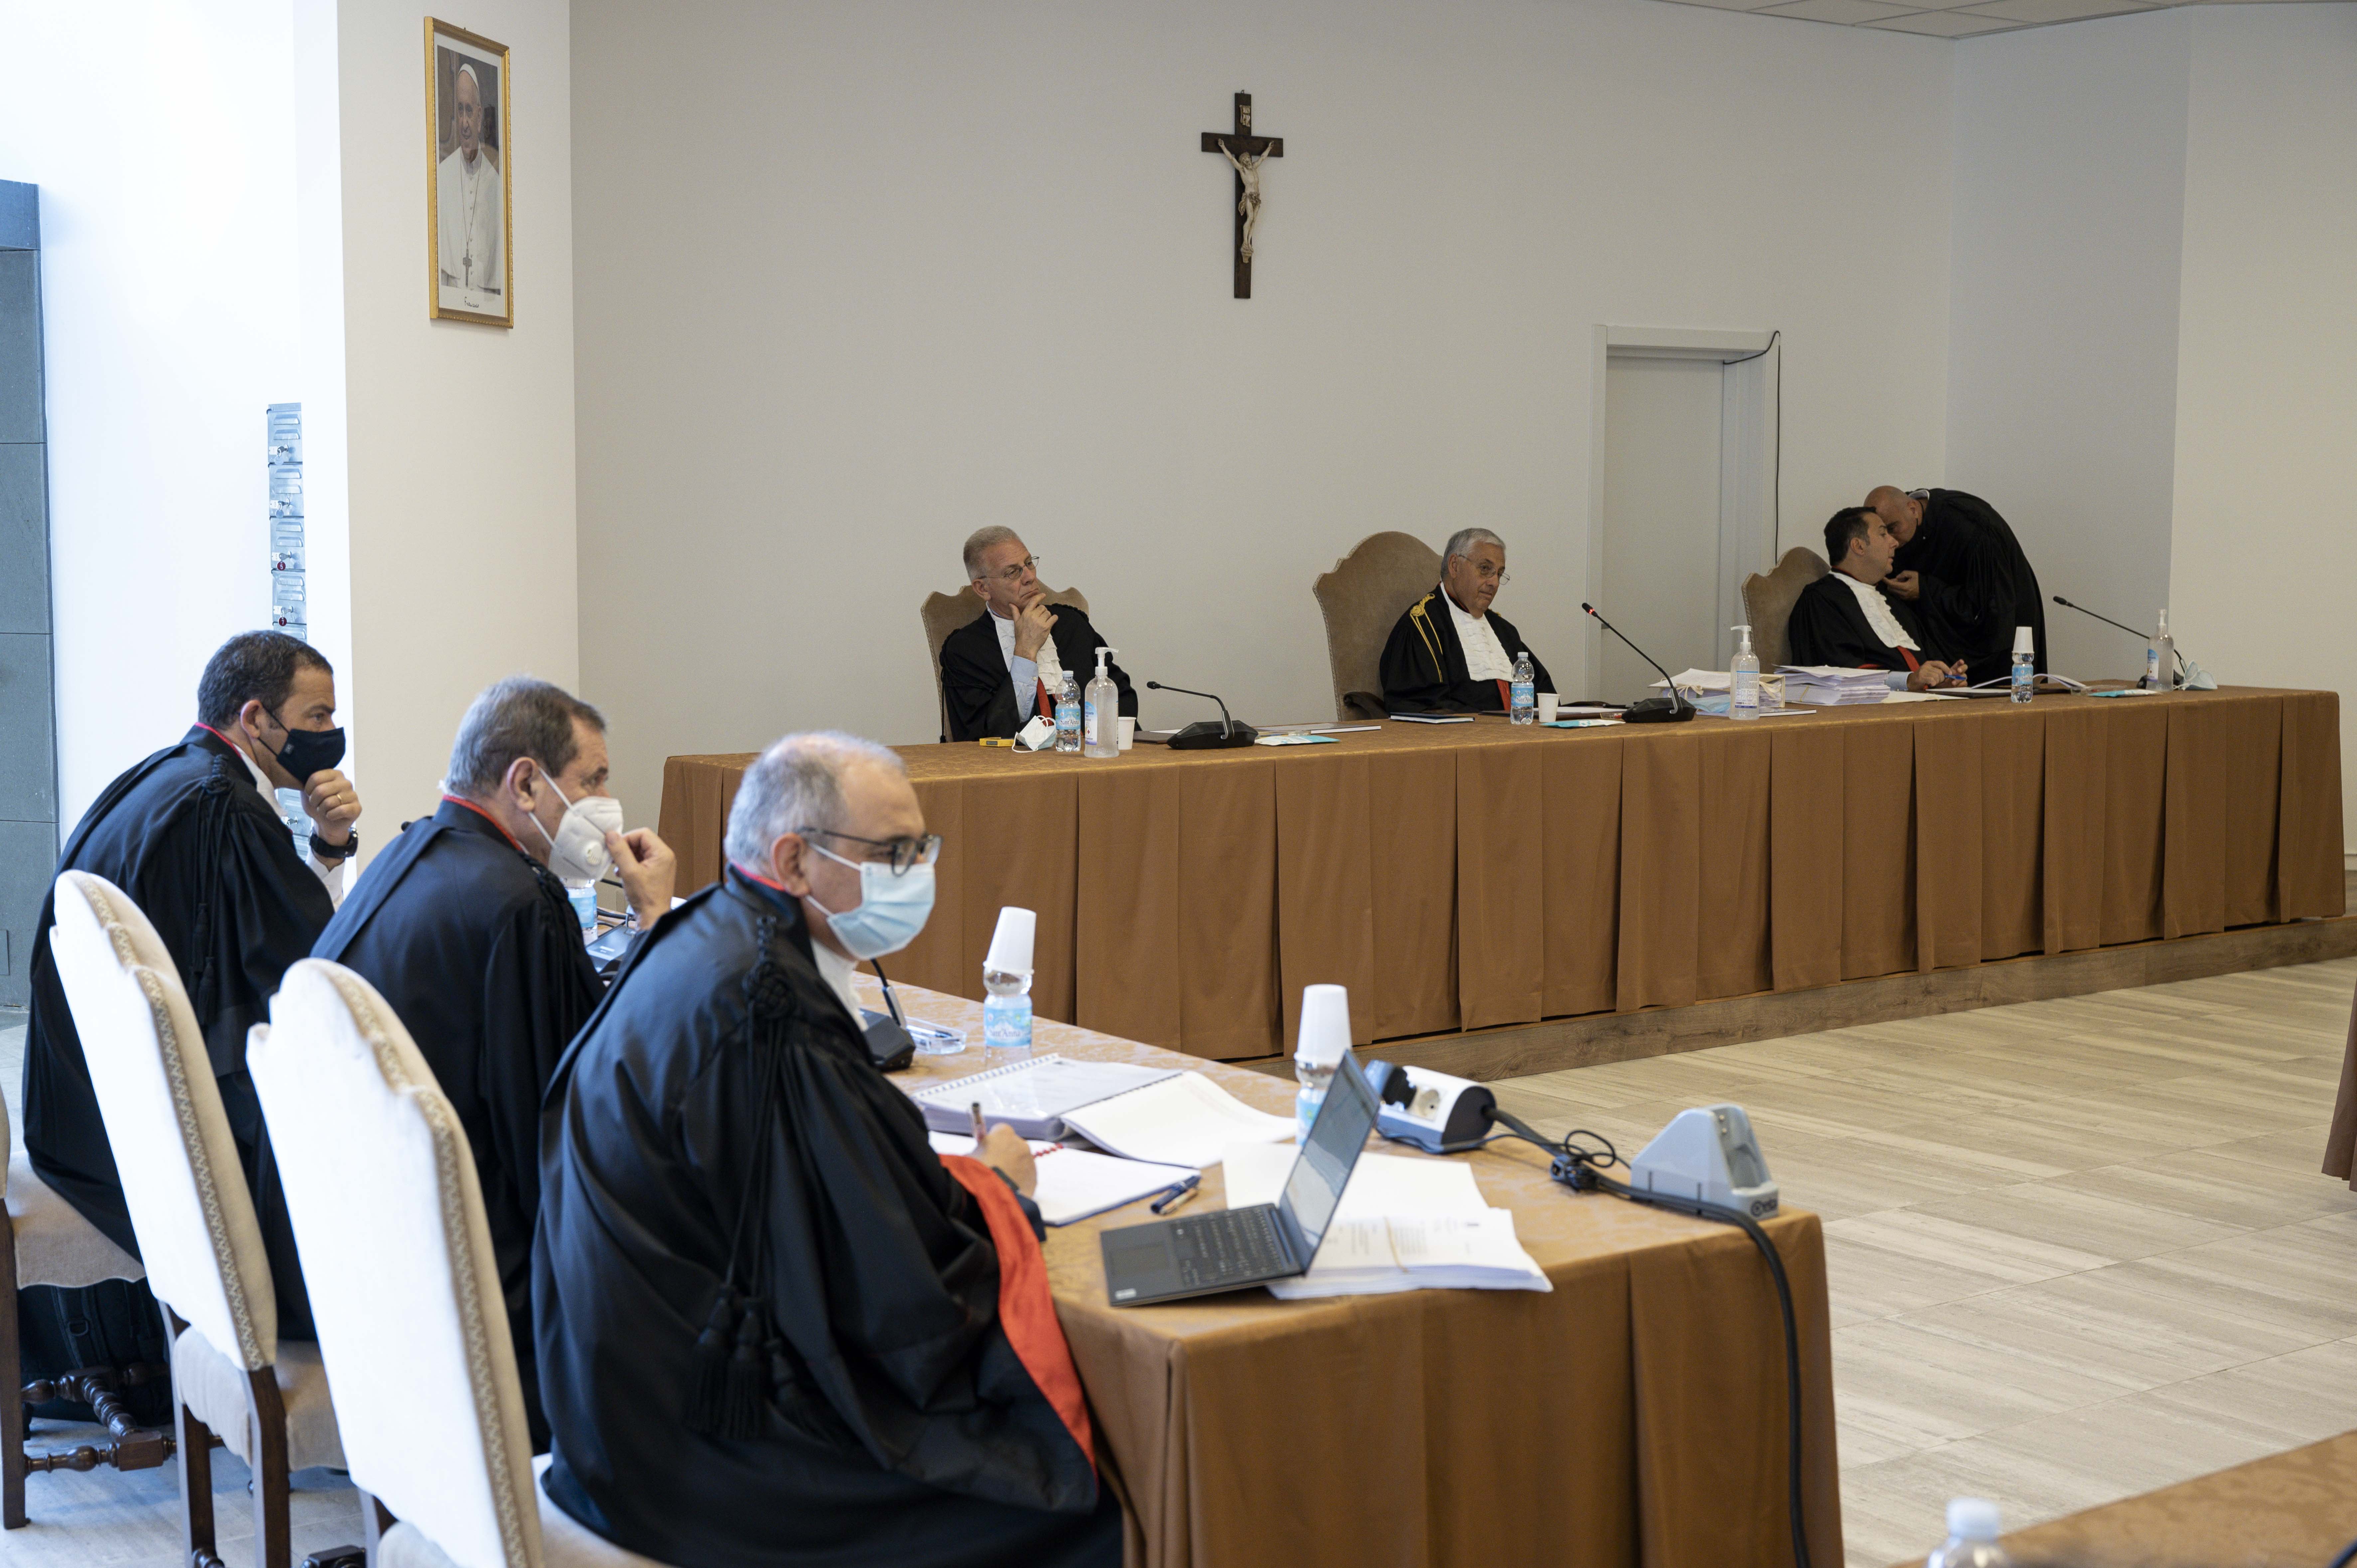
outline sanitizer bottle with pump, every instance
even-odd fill
[[[1083,721],[1084,752],[1089,758],[1106,758],[1119,756],[1118,689],[1107,671],[1107,661],[1115,650],[1103,645],[1094,650],[1097,662],[1096,672],[1086,687]]]
[[[1730,719],[1749,720],[1760,717],[1760,662],[1751,644],[1751,628],[1748,625],[1738,625],[1729,628],[1738,635],[1738,644],[1730,667]]]

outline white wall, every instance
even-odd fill
[[[2357,6],[2242,5],[2193,13],[2175,476],[2174,623],[2181,644],[2232,682],[2333,687],[2341,694],[2346,821],[2357,822],[2357,772],[2345,762],[2357,730],[2357,647],[2349,635],[2351,595],[2357,590],[2357,491],[2349,475],[2357,443]]]
[[[81,6],[14,6],[6,18],[9,88],[0,98],[0,177],[38,183],[40,198],[62,832],[117,771],[187,730],[201,662],[228,634],[263,625],[268,601],[264,406],[300,396],[296,324],[297,267],[285,240],[296,139],[288,0],[153,0],[112,7],[100,41]]]
[[[1019,526],[1055,584],[1081,584],[1132,673],[1223,691],[1243,714],[1268,723],[1330,713],[1326,653],[1309,582],[1366,532],[1401,527],[1432,539],[1475,521],[1507,536],[1514,578],[1499,605],[1568,676],[1587,556],[1595,324],[1783,329],[1785,537],[1801,541],[1878,478],[1936,473],[1943,461],[1951,45],[1639,0],[1480,0],[1451,7],[1398,0],[1219,0],[1196,7],[888,0],[853,8],[688,0],[651,16],[620,0],[578,0],[574,25],[583,693],[612,716],[619,786],[636,816],[651,817],[665,753],[749,748],[792,726],[843,724],[898,743],[933,738],[934,696],[915,608],[924,591],[958,583],[957,544],[985,521]],[[1260,129],[1289,138],[1268,177],[1254,300],[1229,298],[1230,173],[1196,136],[1228,125],[1235,90],[1254,91]],[[1149,721],[1195,717],[1195,703],[1147,694]]]
[[[565,0],[477,0],[464,24],[511,49],[512,118],[505,149],[515,226],[515,326],[511,330],[427,317],[423,11],[387,0],[332,0],[339,82],[340,214],[339,274],[348,452],[351,660],[348,682],[367,854],[384,845],[402,821],[431,811],[458,718],[480,687],[519,670],[570,685],[577,676],[569,27]],[[313,351],[332,358],[332,324]]]
[[[2172,462],[2178,434],[2179,263],[2185,197],[2187,83],[2194,11],[2174,11],[2012,33],[1957,45],[1953,269],[1945,484],[1986,497],[2008,518],[2049,596],[2058,593],[2127,623],[2148,626],[2169,593]],[[2050,667],[2083,678],[2141,673],[2143,642],[2049,603]]]

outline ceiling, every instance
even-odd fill
[[[2171,8],[2169,5],[2133,0],[1671,0],[1679,3],[1835,25],[1954,38]],[[2235,4],[2243,0],[2189,0],[2195,4]]]

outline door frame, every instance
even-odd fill
[[[1732,658],[1731,627],[1743,619],[1741,587],[1745,576],[1772,569],[1779,540],[1781,331],[1598,325],[1593,328],[1587,579],[1591,598],[1608,598],[1610,589],[1604,577],[1604,510],[1609,361],[1612,357],[1714,360],[1725,367],[1721,388],[1719,558],[1716,566],[1719,628],[1716,646],[1722,665]],[[1600,682],[1603,632],[1591,617],[1582,616],[1579,646],[1589,688]]]

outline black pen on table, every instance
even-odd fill
[[[1168,1188],[1151,1205],[1151,1212],[1158,1216],[1187,1202],[1199,1190],[1201,1178],[1199,1174],[1190,1176]]]

